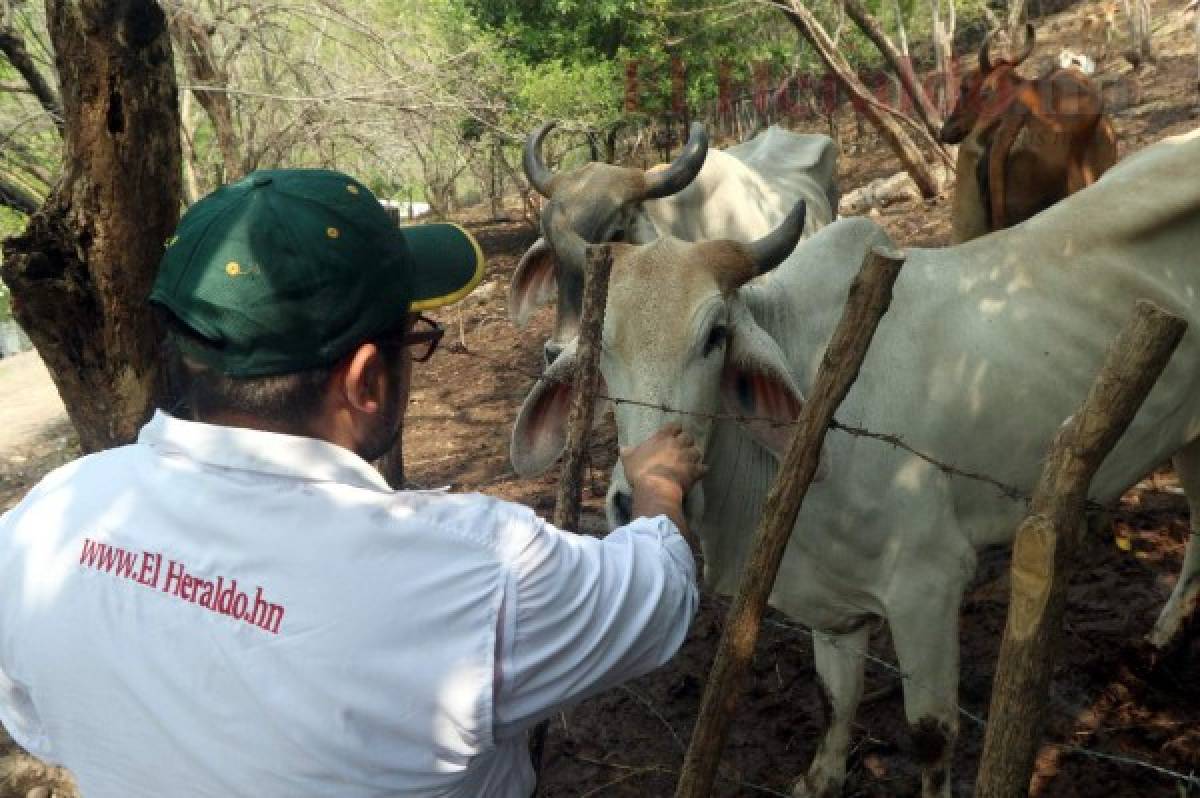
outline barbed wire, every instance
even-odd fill
[[[955,476],[989,485],[1005,498],[1023,503],[1028,507],[1032,501],[1032,494],[982,473],[960,468],[939,459],[910,445],[897,434],[877,432],[834,419],[830,423],[830,428],[857,437],[874,440],[901,449],[926,462],[945,474]],[[672,414],[702,418],[708,420],[766,424],[773,428],[796,427],[799,421],[784,421],[768,417],[730,413],[708,413],[673,408],[661,403],[612,396],[598,391],[595,397],[615,404],[642,407]],[[467,348],[460,343],[450,348],[453,353],[478,358],[530,379],[558,384],[570,384],[572,379],[553,376],[544,371],[536,373]],[[1089,511],[1106,513],[1115,510],[1115,504],[1108,505],[1088,499],[1084,506]]]

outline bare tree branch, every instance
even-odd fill
[[[211,84],[221,87],[227,83],[227,76],[217,65],[208,27],[188,10],[181,7],[170,19],[170,29],[181,54],[189,80],[193,84]],[[192,85],[191,91],[205,111],[212,123],[224,164],[225,181],[237,180],[243,175],[241,144],[234,127],[233,114],[228,93],[210,90],[201,85]]]
[[[913,101],[920,121],[924,123],[926,130],[936,139],[940,132],[943,121],[940,113],[928,96],[912,68],[910,61],[902,55],[883,30],[879,23],[859,0],[842,0],[847,13],[853,19],[860,29],[873,43],[893,69],[905,91]],[[939,144],[935,142],[935,147],[941,148]]]
[[[8,3],[4,2],[4,12],[0,21],[0,50],[27,83],[30,89],[51,119],[61,136],[63,128],[63,118],[62,103],[57,90],[44,77],[26,48],[24,37],[11,24]]]
[[[42,199],[31,193],[23,186],[11,178],[11,176],[0,171],[0,205],[8,207],[27,215],[31,215],[36,212],[42,203]]]
[[[801,0],[771,0],[772,4],[778,7],[803,37],[811,44],[818,55],[848,93],[860,103],[861,111],[890,146],[925,198],[936,196],[940,189],[940,182],[911,139],[890,114],[880,112],[879,105],[863,85],[847,61],[838,51],[834,42],[817,19]]]

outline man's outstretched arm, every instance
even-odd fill
[[[495,731],[497,738],[520,733],[557,710],[643,674],[669,661],[683,641],[699,600],[691,545],[680,533],[687,530],[682,504],[685,493],[705,471],[693,442],[676,426],[668,426],[641,445],[621,452],[624,468],[633,493],[633,520],[602,539],[573,535],[543,524],[518,559],[505,593],[497,652]]]

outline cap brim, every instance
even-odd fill
[[[410,286],[412,292],[411,311],[422,311],[449,305],[467,296],[482,280],[485,269],[485,259],[479,244],[471,234],[459,225],[451,223],[433,223],[400,228],[411,259]]]

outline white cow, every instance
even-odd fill
[[[805,238],[833,221],[839,200],[836,184],[836,146],[827,135],[796,133],[773,125],[750,140],[723,150],[711,150],[697,178],[682,190],[664,199],[643,202],[629,243],[644,244],[666,235],[689,242],[723,239],[747,241],[763,237],[778,226],[801,198],[806,202],[807,212],[803,234]]]
[[[530,134],[525,147],[524,168],[532,185],[548,198],[542,220],[556,217],[588,244],[616,240],[645,244],[664,234],[689,241],[720,239],[748,240],[765,235],[787,215],[798,197],[807,200],[809,211],[806,233],[810,234],[834,219],[838,200],[834,179],[836,149],[827,135],[797,134],[773,126],[748,142],[723,150],[710,150],[702,124],[693,125],[688,144],[672,164],[644,170],[594,162],[567,173],[551,174],[541,158],[541,145],[553,123],[547,123]],[[516,326],[523,326],[537,305],[557,299],[557,314],[554,332],[545,346],[547,364],[577,335],[581,307],[584,263],[581,256],[564,259],[543,236],[521,258],[510,285],[509,312]]]
[[[1189,320],[1192,327],[1136,418],[1093,481],[1091,498],[1107,503],[1171,455],[1192,506],[1200,494],[1200,199],[1200,132],[1161,142],[1125,160],[1093,185],[1016,227],[946,249],[911,249],[860,375],[837,415],[845,423],[893,434],[942,461],[1031,492],[1053,435],[1082,401],[1108,346],[1140,298],[1148,298]],[[823,450],[825,477],[811,486],[770,598],[774,607],[834,637],[814,640],[817,671],[832,708],[831,723],[796,795],[836,796],[844,779],[850,727],[862,690],[869,621],[886,618],[905,680],[904,705],[921,761],[923,796],[950,795],[949,761],[957,729],[958,619],[962,593],[975,568],[977,547],[1011,540],[1025,507],[981,482],[949,475],[899,448],[831,430]],[[750,280],[788,249],[785,241],[691,243],[665,238],[645,247],[617,245],[600,364],[607,394],[691,412],[791,419],[811,384],[856,272],[870,246],[892,244],[880,227],[863,217],[835,222],[804,242],[777,268]],[[629,404],[616,405],[619,443],[634,445],[667,421],[680,421],[705,448],[709,472],[686,507],[703,541],[708,586],[724,593],[733,591],[784,443],[780,431]],[[514,431],[512,457],[522,475],[548,467],[562,449],[566,402],[555,401],[574,367],[570,346],[527,397]],[[1200,515],[1196,513],[1180,579],[1150,637],[1158,645],[1175,635],[1200,594]],[[628,486],[618,465],[609,491],[609,514],[615,524],[628,516]],[[563,247],[583,247],[566,229],[556,228]]]

